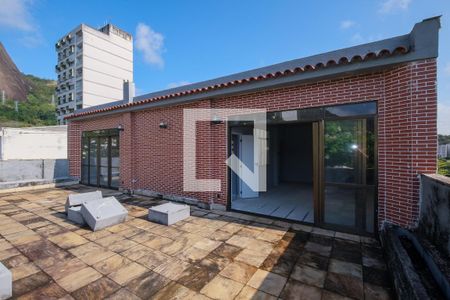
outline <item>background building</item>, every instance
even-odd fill
[[[64,116],[73,112],[78,109],[85,108],[123,99],[123,81],[133,81],[133,43],[131,35],[113,25],[108,24],[98,30],[87,25],[81,24],[58,41],[55,46],[59,63],[55,67],[58,80],[56,91],[57,116],[58,124],[65,124]]]

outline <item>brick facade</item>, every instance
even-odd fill
[[[404,226],[412,226],[416,221],[418,213],[418,200],[419,188],[418,173],[436,173],[437,124],[436,61],[431,59],[406,64],[375,73],[343,77],[335,79],[209,100],[203,100],[184,105],[156,108],[143,111],[121,113],[109,116],[69,121],[69,154],[71,175],[79,178],[81,171],[81,132],[85,131],[114,128],[121,124],[126,128],[120,133],[121,179],[121,187],[127,189],[146,189],[165,194],[197,198],[204,202],[226,204],[227,194],[227,168],[224,162],[227,154],[227,133],[225,124],[212,125],[207,121],[197,125],[197,177],[207,179],[220,179],[222,183],[222,191],[217,193],[183,193],[183,166],[182,162],[183,144],[183,108],[264,108],[270,111],[277,111],[370,101],[376,101],[378,105],[378,212],[379,225],[385,220]],[[159,128],[160,121],[169,124],[167,129]]]

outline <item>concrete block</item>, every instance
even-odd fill
[[[187,205],[170,203],[166,203],[149,208],[148,220],[158,223],[166,225],[171,225],[177,222],[187,218],[190,216],[190,207]]]
[[[86,222],[92,230],[96,231],[107,227],[121,223],[125,221],[128,213],[127,211],[120,203],[115,197],[108,197],[100,200],[94,201],[84,201],[81,206],[81,214]]]
[[[69,220],[73,222],[81,225],[85,225],[86,223],[81,213],[81,206],[73,206],[69,208],[68,211],[67,215]]]
[[[67,215],[68,211],[69,207],[76,206],[80,206],[83,202],[94,201],[98,200],[103,198],[102,193],[101,191],[94,191],[96,192],[92,192],[77,194],[69,194],[65,204],[65,211]]]
[[[12,297],[12,274],[10,270],[8,270],[0,261],[0,300],[7,299],[11,297]]]

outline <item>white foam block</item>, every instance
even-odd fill
[[[161,224],[167,225],[171,225],[177,222],[187,218],[190,216],[190,207],[187,205],[171,203],[167,203],[159,205],[149,208],[148,220]]]
[[[11,297],[12,297],[12,275],[11,271],[6,268],[1,262],[0,265],[0,300],[7,299]]]
[[[93,201],[97,200],[102,199],[102,192],[100,191],[96,191],[92,192],[77,194],[69,194],[65,204],[65,212],[68,213],[68,211],[69,207],[76,206],[80,206],[83,202],[88,201]]]
[[[69,208],[67,214],[69,220],[75,223],[82,225],[86,224],[83,217],[81,213],[81,206],[73,206]]]
[[[86,201],[82,203],[81,208],[81,214],[86,222],[92,230],[96,231],[107,227],[121,223],[126,220],[128,212],[120,203],[115,197],[109,197],[96,201]]]

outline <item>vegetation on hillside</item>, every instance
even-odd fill
[[[15,127],[38,126],[56,125],[55,107],[51,102],[56,85],[56,81],[43,79],[30,75],[24,75],[25,78],[29,83],[31,87],[27,97],[27,101],[18,103],[18,113],[15,109],[15,104],[13,100],[6,100],[3,106],[0,100],[0,127],[4,127],[11,126]]]
[[[438,144],[441,145],[446,144],[450,144],[450,135],[443,135],[439,134],[438,137]]]

